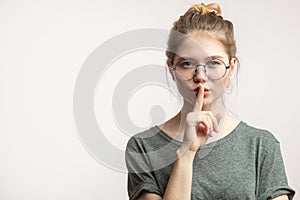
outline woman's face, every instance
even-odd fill
[[[198,93],[195,91],[201,83],[205,88],[203,106],[207,106],[211,105],[215,102],[221,98],[227,88],[228,82],[233,72],[236,63],[236,59],[234,57],[230,62],[227,54],[225,50],[223,45],[217,40],[212,37],[206,33],[200,33],[190,33],[187,35],[187,39],[183,40],[179,46],[176,52],[176,56],[175,56],[172,64],[169,60],[167,64],[169,67],[176,66],[176,72],[169,68],[171,74],[177,85],[179,91],[185,100],[193,104],[195,103]],[[179,72],[179,66],[185,70],[191,66],[201,64],[212,63],[213,66],[217,63],[214,61],[219,61],[219,60],[223,61],[226,66],[230,66],[227,70],[224,76],[217,80],[209,78],[204,71],[204,67],[200,66],[198,67],[198,71],[195,75],[191,80],[186,80]],[[207,62],[212,60],[214,62]]]

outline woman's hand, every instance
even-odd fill
[[[212,136],[212,131],[218,132],[218,121],[221,117],[221,115],[217,114],[219,115],[214,116],[211,111],[202,111],[203,102],[204,96],[204,87],[200,84],[198,95],[192,112],[188,113],[186,119],[187,124],[186,125],[183,142],[181,150],[185,150],[196,151],[203,145],[205,144],[209,136]]]

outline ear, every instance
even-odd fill
[[[173,66],[173,62],[168,58],[166,62],[166,64],[171,75],[173,80],[175,81],[173,71],[174,70],[170,68]]]
[[[231,59],[230,64],[229,73],[229,77],[231,77],[234,71],[237,64],[237,60],[235,57]]]

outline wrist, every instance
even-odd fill
[[[176,155],[177,159],[182,158],[190,159],[193,160],[195,156],[197,151],[190,150],[189,148],[185,146],[181,146],[176,152]]]

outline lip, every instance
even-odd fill
[[[197,87],[193,90],[196,92],[200,91],[199,90],[199,87]],[[208,88],[204,87],[204,92],[210,91]]]
[[[204,96],[207,96],[209,94],[210,90],[208,88],[204,87]],[[199,87],[197,87],[193,90],[195,94],[197,97],[198,95]]]

